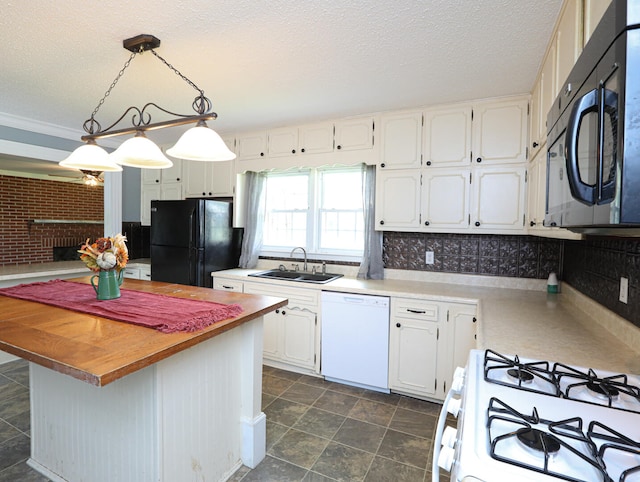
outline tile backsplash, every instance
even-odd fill
[[[527,278],[546,279],[551,271],[561,274],[563,242],[559,240],[527,236],[440,234],[385,232],[383,240],[385,268],[400,269]],[[425,256],[426,251],[434,251],[434,264],[426,264]]]
[[[564,249],[564,270],[563,277],[570,285],[612,311],[640,327],[640,240],[636,238],[590,237],[583,241],[566,241]],[[619,302],[620,277],[627,277],[629,286],[628,293],[628,303]]]

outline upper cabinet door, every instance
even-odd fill
[[[364,118],[356,118],[339,121],[335,123],[335,150],[342,151],[366,149],[371,149],[374,144],[374,120],[369,116]]]
[[[509,166],[493,166],[475,169],[473,173],[473,209],[471,213],[471,230],[485,230],[496,234],[514,232],[525,233],[524,219],[526,196],[526,166],[517,167]]]
[[[267,144],[267,135],[265,131],[257,131],[259,132],[248,133],[241,135],[237,138],[236,152],[239,160],[252,159],[258,159],[266,156]]]
[[[413,170],[386,170],[378,171],[376,177],[376,202],[375,206],[376,220],[375,230],[415,231],[420,225],[420,188],[421,176],[420,169]]]
[[[565,2],[565,6],[561,14],[557,29],[555,38],[556,50],[556,85],[559,87],[563,85],[581,52],[583,44],[582,13],[582,2],[573,0]],[[605,0],[597,0],[605,4]]]
[[[422,130],[422,111],[411,112],[398,114],[383,115],[381,123],[382,139],[382,152],[381,156],[380,167],[384,169],[400,169],[419,168],[421,164]]]
[[[527,161],[528,102],[526,99],[515,101],[511,100],[485,103],[474,106],[472,161],[474,165],[516,163]]]
[[[424,114],[424,135],[423,164],[426,166],[443,167],[457,165],[468,165],[470,161],[471,141],[472,109],[470,105],[447,109],[426,110]]]
[[[287,156],[296,155],[298,147],[298,129],[294,127],[295,128],[286,128],[270,130],[268,134],[268,152],[270,157]]]
[[[465,230],[469,227],[468,221],[470,192],[470,168],[456,168],[445,169],[430,169],[424,171],[422,185],[422,224],[425,229],[446,230],[456,231]]]
[[[583,44],[585,46],[602,17],[604,13],[610,4],[612,0],[584,0],[584,37]]]
[[[308,125],[300,127],[298,141],[299,153],[304,154],[315,154],[332,152],[334,147],[334,128],[333,123],[317,123],[319,124]]]

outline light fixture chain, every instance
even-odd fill
[[[110,94],[112,90],[118,82],[123,75],[125,71],[129,66],[134,57],[136,56],[137,52],[133,52],[125,63],[123,67],[119,72],[105,93],[103,97],[93,111],[91,115],[91,119],[92,121],[100,108],[104,103],[106,99]]]
[[[155,52],[155,50],[151,49],[151,53],[164,63],[164,64],[178,75],[182,79],[200,93],[200,97],[204,97],[204,91],[201,89],[192,81],[183,74],[176,68],[171,64],[167,62],[164,58]]]

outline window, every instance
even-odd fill
[[[267,174],[265,191],[266,207],[262,255],[281,255],[297,246],[304,246],[309,254],[321,255],[325,259],[351,259],[358,260],[363,251],[364,239],[364,224],[362,200],[362,167],[357,167],[300,170],[292,172],[271,172]]]

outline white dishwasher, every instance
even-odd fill
[[[321,349],[321,373],[328,380],[389,393],[388,382],[389,324],[389,298],[385,297],[323,291],[321,297],[322,342]]]

